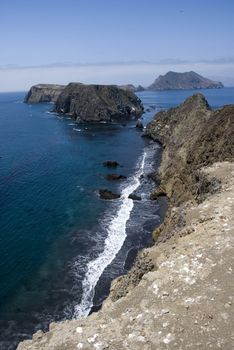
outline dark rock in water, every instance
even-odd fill
[[[121,180],[126,179],[126,176],[119,174],[108,174],[107,176],[106,174],[106,179],[109,180],[113,180],[113,181],[117,180]]]
[[[119,163],[116,161],[106,160],[108,161],[104,161],[103,164],[103,166],[113,168],[115,168],[119,166]]]
[[[28,103],[53,102],[55,102],[60,94],[64,89],[66,85],[46,84],[39,84],[31,87],[28,93],[25,98],[25,102]]]
[[[192,89],[213,88],[223,88],[223,84],[221,82],[217,82],[206,78],[192,71],[188,72],[180,73],[171,71],[162,76],[161,74],[148,88],[148,90],[164,90],[187,89]]]
[[[122,89],[113,85],[87,85],[79,83],[69,83],[60,95],[55,104],[54,112],[61,114],[67,114],[72,116],[76,122],[97,122],[104,121],[108,122],[115,121],[122,121],[128,119],[132,119],[139,118],[143,112],[143,106],[139,98],[131,91]]]
[[[127,197],[133,200],[137,200],[140,201],[141,199],[142,198],[138,195],[134,193],[132,193]]]
[[[107,189],[101,189],[100,191],[99,189],[99,194],[101,199],[112,200],[112,199],[116,199],[120,198],[120,194],[113,193],[113,192]]]
[[[143,123],[139,120],[138,120],[136,125],[136,129],[137,128],[142,130],[144,128]]]

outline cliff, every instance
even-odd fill
[[[74,118],[76,122],[92,122],[121,120],[126,119],[137,118],[141,116],[143,112],[143,105],[136,95],[130,91],[122,89],[112,85],[87,85],[79,83],[70,83],[65,88],[56,101],[54,111],[61,114],[69,114]]]
[[[50,84],[39,84],[31,87],[25,98],[25,102],[28,103],[53,102],[56,101],[58,97],[65,87],[64,85]]]
[[[223,84],[220,82],[216,82],[206,78],[192,71],[188,72],[181,73],[175,72],[170,71],[164,75],[160,75],[148,88],[148,90],[165,90],[186,89],[190,89],[223,88]]]
[[[226,106],[216,111],[212,110],[205,99],[200,93],[189,98],[181,105],[166,112],[159,112],[148,126],[146,132],[153,140],[161,142],[164,149],[160,170],[156,177],[161,181],[160,185],[169,198],[169,209],[165,221],[154,233],[156,244],[140,253],[131,271],[125,276],[120,277],[112,283],[110,295],[99,312],[93,314],[86,319],[51,324],[49,332],[45,333],[38,331],[32,339],[19,344],[18,350],[103,349],[113,350],[120,349],[148,350],[161,349],[233,349],[234,343],[233,325],[234,321],[233,305],[234,286],[232,280],[234,265],[234,161],[234,106]]]
[[[184,103],[177,107],[164,111],[159,112],[149,124],[146,129],[145,135],[162,144],[164,149],[159,174],[161,181],[161,187],[175,205],[185,201],[198,198],[202,179],[199,176],[199,167],[211,164],[217,161],[232,160],[234,156],[234,105],[226,106],[216,111],[212,110],[202,94],[195,94],[187,99]]]

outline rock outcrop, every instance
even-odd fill
[[[223,88],[223,84],[220,82],[213,81],[204,77],[193,71],[181,73],[170,71],[164,75],[160,75],[148,88],[148,90],[165,90],[186,89],[219,88]]]
[[[58,97],[64,89],[66,85],[48,84],[39,84],[31,87],[25,98],[25,102],[28,103],[52,102],[56,102],[56,101]]]
[[[87,85],[79,83],[69,83],[59,96],[55,104],[54,112],[61,114],[67,114],[73,117],[76,122],[97,122],[104,121],[108,122],[135,118],[139,118],[143,112],[143,105],[136,95],[130,91],[126,90],[110,85]]]
[[[111,191],[107,189],[101,189],[100,188],[99,193],[101,199],[110,200],[116,199],[120,198],[120,194],[114,193]]]
[[[125,85],[119,85],[118,87],[124,90],[130,91],[133,92],[138,92],[145,91],[145,88],[142,86],[141,85],[135,86],[132,84],[127,84]]]

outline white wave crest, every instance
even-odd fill
[[[93,299],[96,285],[106,267],[112,262],[124,243],[126,236],[126,225],[134,205],[133,200],[128,198],[129,195],[137,189],[140,184],[139,178],[143,174],[146,155],[146,153],[144,153],[140,162],[139,170],[135,174],[130,180],[127,186],[121,192],[120,204],[117,213],[110,223],[107,230],[108,234],[104,244],[103,252],[95,259],[89,262],[87,266],[87,271],[82,283],[83,291],[82,298],[80,304],[76,305],[74,309],[74,318],[78,319],[83,317],[87,317],[93,305]]]

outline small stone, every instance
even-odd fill
[[[167,314],[171,311],[168,309],[163,309],[161,313],[163,314]]]

